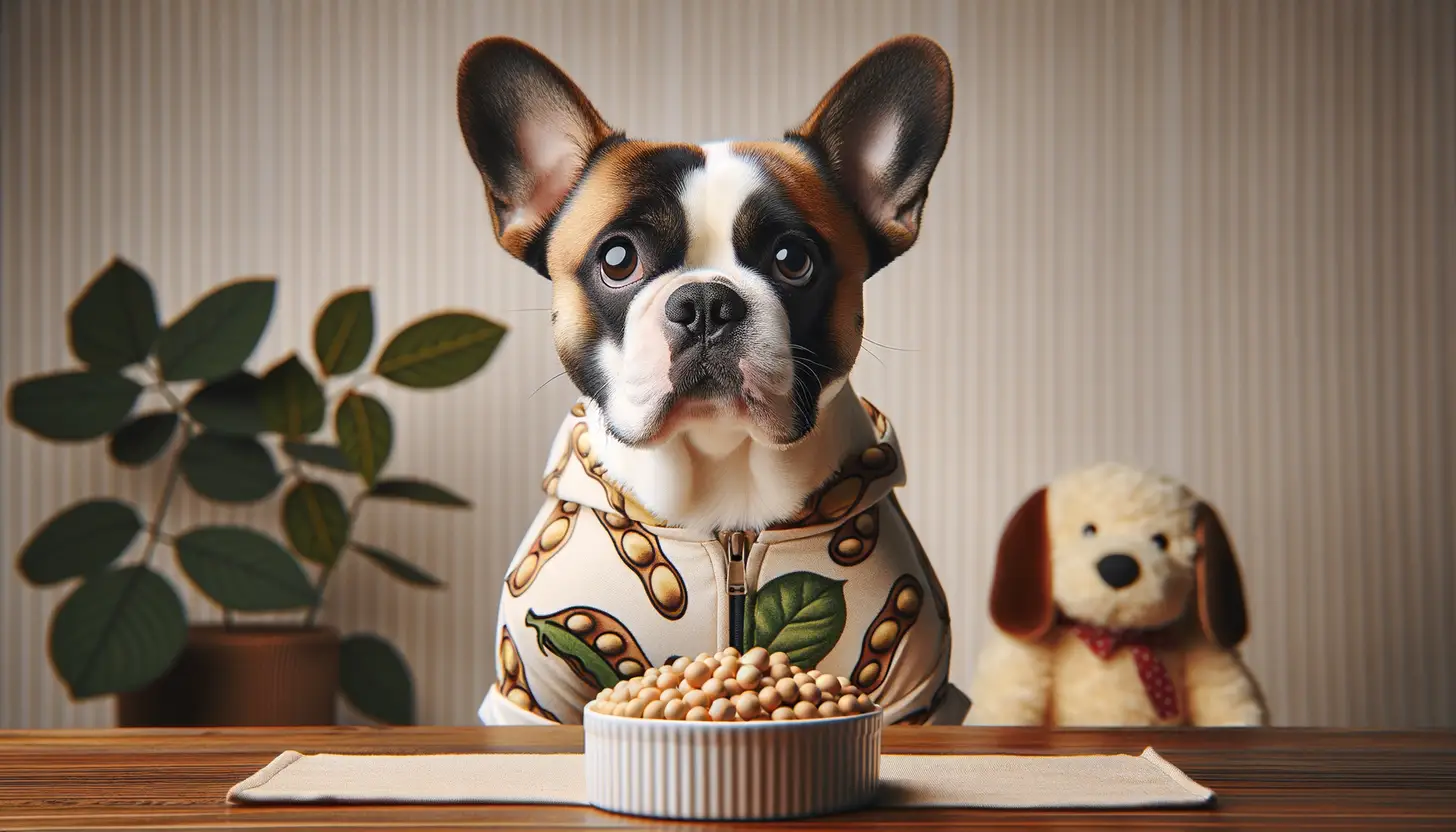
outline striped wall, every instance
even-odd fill
[[[1242,559],[1254,628],[1246,652],[1280,724],[1379,727],[1456,725],[1456,212],[1456,2],[1174,2],[1136,1],[870,2],[469,2],[344,0],[56,1],[0,4],[0,380],[66,365],[65,307],[113,252],[145,266],[169,315],[221,280],[252,273],[280,276],[279,306],[258,363],[304,346],[321,301],[346,286],[373,285],[384,331],[445,306],[477,309],[513,327],[488,372],[461,388],[426,394],[379,388],[396,414],[398,468],[446,482],[478,502],[471,514],[379,505],[364,514],[362,534],[449,579],[443,594],[397,586],[364,563],[348,563],[331,586],[327,620],[347,630],[373,628],[402,644],[416,671],[422,721],[467,725],[494,672],[490,657],[498,580],[541,495],[535,489],[549,440],[573,393],[549,344],[548,283],[508,259],[489,239],[480,188],[454,124],[453,76],[459,56],[476,37],[509,32],[557,58],[614,123],[649,138],[770,137],[800,119],[842,71],[875,43],[904,31],[933,35],[950,53],[957,75],[956,122],[916,250],[867,285],[868,345],[854,382],[897,422],[911,476],[901,498],[957,603],[955,678],[965,684],[985,632],[984,597],[999,526],[1025,493],[1066,467],[1112,456],[1182,476],[1222,510]],[[150,503],[161,473],[119,471],[99,446],[45,446],[7,425],[0,429],[0,539],[9,558],[42,520],[81,496],[115,494]],[[0,727],[104,726],[112,719],[108,703],[69,704],[43,653],[48,619],[61,593],[27,588],[11,566],[0,570]],[[226,520],[276,526],[277,504],[229,510],[186,499],[176,509],[177,526]],[[214,614],[190,592],[196,618]]]

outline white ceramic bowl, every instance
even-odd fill
[[[870,713],[824,719],[728,723],[652,720],[605,715],[587,709],[584,714],[586,785],[590,804],[608,811],[645,817],[700,820],[765,820],[815,816],[863,807],[873,800],[878,787],[883,713],[878,707]]]

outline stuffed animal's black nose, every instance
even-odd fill
[[[1134,583],[1140,575],[1140,566],[1137,560],[1127,554],[1109,554],[1100,559],[1097,564],[1097,570],[1104,582],[1115,589],[1120,589]]]
[[[747,317],[747,307],[744,299],[728,286],[715,282],[695,282],[682,285],[670,295],[665,304],[665,315],[669,321],[682,327],[694,338],[714,342],[721,340]]]

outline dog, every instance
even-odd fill
[[[997,631],[981,655],[970,693],[975,705],[970,722],[983,725],[1082,726],[1257,726],[1269,723],[1261,689],[1236,652],[1248,629],[1241,577],[1232,545],[1216,510],[1173,479],[1127,465],[1104,463],[1068,472],[1028,497],[1007,523],[999,542],[989,610]]]
[[[578,723],[596,691],[668,661],[725,648],[758,645],[787,652],[795,664],[850,678],[882,706],[890,722],[962,722],[966,697],[946,682],[951,646],[948,605],[932,568],[892,492],[905,481],[898,443],[885,415],[856,395],[849,382],[863,333],[863,283],[910,248],[918,236],[929,183],[951,131],[953,80],[948,58],[935,42],[912,36],[888,41],[865,56],[838,81],[801,125],[775,141],[727,141],[703,145],[636,140],[611,127],[567,74],[530,45],[502,36],[479,41],[461,59],[457,88],[460,131],[483,182],[493,235],[506,251],[552,282],[552,339],[566,373],[582,394],[554,438],[543,481],[547,499],[513,557],[502,590],[496,645],[497,677],[479,711],[486,724]]]

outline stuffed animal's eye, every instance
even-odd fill
[[[641,276],[640,262],[634,245],[624,237],[613,237],[603,244],[598,254],[599,268],[604,282],[609,286],[616,288],[630,284]]]
[[[1097,531],[1096,525],[1088,522],[1082,529],[1083,536],[1088,537],[1092,537],[1096,535]]]
[[[773,268],[778,277],[791,285],[800,286],[807,284],[813,275],[814,265],[807,243],[787,237],[775,245],[773,251]]]
[[[1158,548],[1162,550],[1166,550],[1169,543],[1167,536],[1161,533],[1158,533],[1151,536],[1151,542]]]

